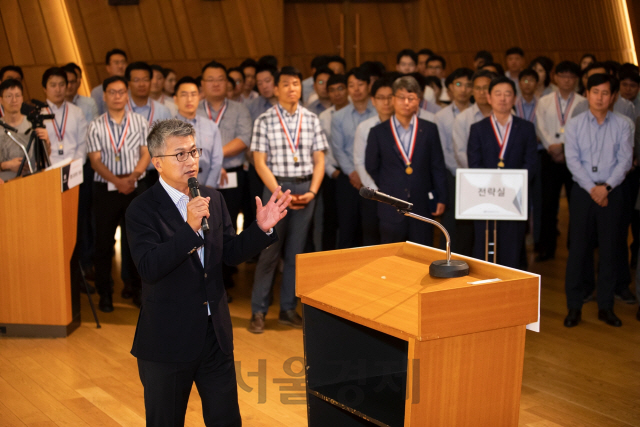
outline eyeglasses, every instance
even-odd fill
[[[7,100],[15,100],[22,99],[24,95],[20,94],[3,94],[3,96],[2,97]]]
[[[170,157],[175,156],[178,162],[184,162],[188,160],[190,154],[193,159],[199,158],[202,153],[202,148],[196,148],[188,152],[180,152],[175,154],[165,155],[158,155],[154,157]]]
[[[419,98],[415,96],[411,96],[407,97],[397,96],[396,98],[401,102],[407,102],[407,101],[411,103],[418,102],[419,100]]]
[[[127,92],[127,90],[108,90],[106,93],[110,96],[117,97],[124,96]]]

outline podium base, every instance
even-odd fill
[[[463,261],[459,260],[451,260],[449,264],[446,260],[439,260],[431,263],[429,267],[429,272],[430,276],[440,278],[454,278],[461,277],[465,276],[469,274],[469,267],[467,263]]]

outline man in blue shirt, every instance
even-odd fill
[[[332,70],[327,67],[322,67],[317,69],[313,77],[314,81],[313,87],[315,92],[316,99],[312,102],[308,104],[307,109],[319,116],[324,111],[332,105],[328,94],[327,85],[328,79],[334,74]]]
[[[583,280],[585,261],[591,260],[593,247],[588,238],[592,230],[596,233],[599,245],[599,265],[597,301],[599,310],[598,318],[612,326],[621,326],[621,321],[613,312],[614,292],[618,273],[616,256],[620,253],[620,245],[627,245],[620,232],[620,225],[623,215],[623,190],[620,186],[632,165],[633,137],[630,124],[622,117],[608,110],[617,93],[619,84],[617,79],[607,74],[595,74],[588,79],[586,94],[590,109],[573,118],[566,126],[565,155],[567,166],[577,184],[572,186],[570,202],[571,218],[569,234],[570,244],[565,283],[567,299],[568,314],[564,322],[565,327],[574,327],[581,321],[581,309],[584,297]]]
[[[360,198],[358,192],[362,184],[354,165],[353,148],[357,126],[365,120],[375,115],[376,111],[371,103],[369,94],[370,88],[368,75],[362,70],[354,67],[347,75],[348,92],[352,103],[334,114],[332,118],[330,143],[333,155],[338,163],[342,173],[338,176],[336,186],[336,194],[338,206],[338,222],[339,228],[338,249],[351,248],[359,245],[360,241],[359,231],[361,230],[359,210],[360,206]]]
[[[106,53],[106,69],[109,76],[107,77],[116,76],[124,76],[127,65],[127,55],[123,50],[115,48]],[[99,84],[91,90],[91,96],[97,104],[98,110],[98,114],[103,114],[106,110],[106,105],[103,98],[103,92],[102,83]]]

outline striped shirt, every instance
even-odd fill
[[[324,151],[329,147],[317,116],[298,104],[296,110],[292,115],[277,104],[258,117],[254,124],[251,146],[251,151],[267,153],[267,166],[276,177],[298,177],[312,175],[314,167],[313,154],[317,151]],[[302,116],[298,147],[293,153],[279,118],[276,108],[278,109],[291,136],[292,142],[295,146],[297,138],[297,131],[296,126],[301,113]],[[294,157],[298,158],[297,167]]]
[[[217,123],[221,137],[222,147],[234,139],[239,138],[248,147],[250,143],[252,127],[252,122],[250,114],[246,106],[235,101],[226,100],[221,109],[225,108],[223,115],[218,121],[216,120],[220,112],[213,109],[210,103],[208,112],[205,107],[206,100],[202,100],[198,107],[197,114],[206,119]],[[235,168],[243,165],[244,161],[244,151],[233,157],[225,157],[223,161],[223,168],[228,169]]]
[[[147,120],[139,114],[127,112],[120,124],[116,123],[107,112],[98,117],[89,124],[88,135],[88,153],[101,152],[101,162],[115,175],[127,175],[133,172],[140,158],[140,147],[147,146],[148,124]],[[124,142],[119,153],[120,161],[117,160],[117,155],[114,149],[122,137],[126,127]],[[108,182],[96,172],[94,176],[95,181],[104,183]],[[129,124],[126,129],[127,117]],[[145,175],[143,173],[139,179]]]
[[[51,145],[51,153],[50,157],[51,165],[66,159],[81,159],[85,164],[87,149],[86,141],[87,131],[87,122],[84,114],[80,108],[65,100],[59,108],[54,104],[47,100],[49,107],[42,110],[42,114],[55,114],[55,120],[46,120],[45,124]],[[62,137],[61,141],[58,136]]]
[[[159,181],[162,186],[168,194],[171,199],[180,213],[185,222],[187,221],[187,204],[189,201],[189,196],[172,187],[164,181],[160,176]],[[199,257],[201,263],[204,268],[204,244],[197,249],[197,253]],[[200,237],[204,239],[203,232],[201,228],[197,233]],[[208,314],[211,315],[209,304],[207,302],[208,310]]]

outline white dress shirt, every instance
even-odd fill
[[[550,145],[565,142],[565,136],[562,128],[571,120],[574,115],[574,110],[583,108],[587,102],[585,98],[578,94],[572,95],[575,97],[571,106],[567,108],[569,100],[566,100],[561,97],[559,92],[555,92],[544,96],[540,99],[536,108],[536,132],[545,149],[548,149]],[[559,119],[556,104],[556,95],[559,99],[561,110],[565,110],[566,124],[562,126]]]
[[[452,134],[455,159],[458,167],[461,168],[468,168],[467,148],[471,125],[476,123],[485,118],[485,117],[476,104],[473,105],[466,109],[457,116],[454,121]]]
[[[77,106],[65,100],[59,108],[47,100],[49,107],[42,110],[42,114],[55,114],[55,120],[46,120],[45,124],[51,145],[51,152],[50,159],[52,165],[65,159],[81,159],[85,164],[87,151],[87,129],[88,125],[83,111]],[[66,109],[66,124],[63,115]],[[62,136],[62,141],[59,140],[59,136]]]

